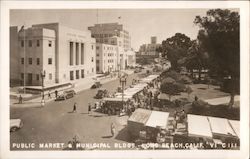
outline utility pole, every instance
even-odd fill
[[[124,87],[126,83],[126,77],[121,77],[120,80],[120,82],[122,86],[122,107],[124,110]]]
[[[41,103],[43,107],[45,103],[44,96],[44,79],[46,75],[45,69],[44,71],[41,71],[42,85],[42,100]]]

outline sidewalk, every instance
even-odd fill
[[[230,100],[230,96],[225,96],[227,97],[223,97],[210,99],[205,100],[205,102],[206,102],[211,105],[217,105],[228,104]],[[240,96],[238,95],[237,94],[234,98],[234,102],[236,103],[240,101]]]
[[[118,78],[117,76],[112,78],[109,76],[99,78],[97,77],[101,75],[95,74],[97,75],[87,77],[81,80],[76,81],[73,83],[74,87],[70,89],[74,89],[76,92],[77,93],[91,88],[91,87],[97,80],[101,82],[101,84],[104,84],[115,80]],[[41,107],[41,102],[42,98],[40,95],[40,97],[25,101],[21,104],[18,104],[18,99],[10,99],[10,106],[13,107],[23,108],[28,107]],[[50,100],[46,94],[45,96],[45,104],[54,100],[55,100],[54,94],[53,94],[51,99]],[[123,72],[126,72],[127,74],[131,74],[134,72],[131,70],[123,70]]]

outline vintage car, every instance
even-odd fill
[[[10,132],[13,132],[19,129],[23,126],[23,123],[21,119],[11,119],[10,122]]]
[[[96,82],[91,86],[91,89],[99,88],[103,85],[99,82],[100,81]]]
[[[68,91],[64,91],[63,94],[59,95],[56,99],[56,101],[70,99],[68,98],[73,98],[74,96],[75,94],[76,96],[76,92],[73,90],[66,90]]]
[[[101,99],[107,96],[108,92],[106,89],[101,89],[99,90],[98,90],[97,94],[95,96],[96,99]]]

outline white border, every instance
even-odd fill
[[[26,158],[24,159],[33,158],[82,158],[129,158],[224,158],[230,158],[235,159],[244,158],[248,158],[249,142],[249,118],[248,114],[249,110],[249,2],[245,1],[185,1],[125,1],[49,1],[38,1],[34,2],[30,1],[1,1],[1,45],[0,64],[1,68],[0,75],[1,79],[0,83],[1,127],[1,154],[0,158],[19,158],[17,159]],[[241,58],[240,56],[241,64],[241,103],[241,132],[240,130],[241,138],[241,150],[170,150],[138,151],[134,150],[126,151],[80,151],[75,152],[63,151],[9,151],[9,138],[10,140],[9,131],[9,10],[12,9],[85,9],[87,8],[127,8],[131,9],[142,8],[146,9],[149,8],[171,8],[176,9],[187,8],[191,9],[192,8],[240,8],[240,42]]]

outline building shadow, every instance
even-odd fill
[[[102,138],[112,138],[114,136],[110,135],[106,135],[108,136],[102,136]]]
[[[115,138],[115,139],[124,141],[129,142],[131,140],[129,135],[127,126],[124,127],[124,128],[119,131]]]
[[[79,113],[82,114],[90,114],[88,113],[84,112],[86,113]]]

